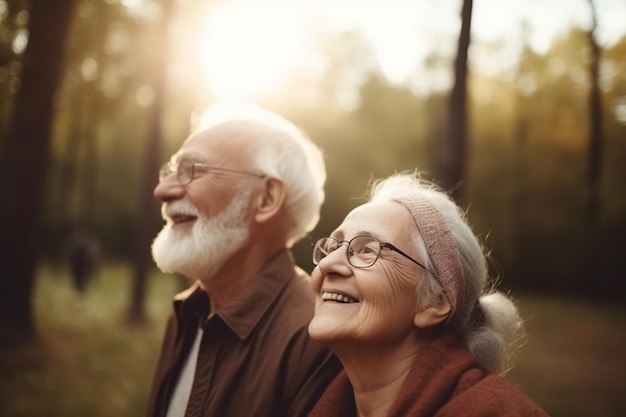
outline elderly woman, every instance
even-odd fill
[[[309,416],[339,417],[362,416],[500,416],[547,416],[543,410],[501,376],[509,365],[510,355],[523,333],[522,322],[516,308],[510,299],[490,287],[486,257],[481,245],[466,223],[464,213],[445,193],[413,174],[401,173],[373,184],[370,201],[352,210],[331,236],[317,240],[313,252],[313,262],[317,265],[312,274],[312,284],[316,300],[315,315],[309,326],[310,336],[332,347],[345,369],[334,379]]]

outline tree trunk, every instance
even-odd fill
[[[129,315],[130,322],[142,322],[146,319],[145,304],[145,297],[148,275],[151,261],[150,246],[154,233],[153,226],[155,222],[156,213],[158,213],[157,206],[153,198],[153,190],[156,185],[157,176],[160,160],[161,138],[162,134],[161,125],[161,119],[166,87],[166,77],[168,45],[167,31],[173,8],[173,0],[164,0],[163,5],[163,13],[159,33],[160,38],[157,44],[165,46],[159,51],[156,67],[157,69],[153,86],[154,90],[154,100],[149,120],[148,134],[146,140],[146,150],[143,168],[143,181],[139,195],[140,197],[137,235],[135,242],[134,272],[132,294]]]
[[[514,268],[508,275],[513,277],[513,281],[521,283],[532,279],[533,274],[527,276],[526,249],[526,243],[528,239],[526,211],[529,198],[527,179],[528,175],[528,142],[530,131],[532,108],[529,104],[529,99],[518,87],[516,95],[516,107],[514,123],[513,142],[511,158],[512,178],[513,190],[510,209],[511,223],[512,256]],[[530,30],[528,24],[525,20],[522,25],[522,31],[523,49],[516,77],[520,79],[529,74],[527,61],[532,54],[529,44],[529,36]]]
[[[599,83],[600,48],[595,40],[594,35],[597,25],[596,11],[592,0],[589,1],[592,18],[592,27],[588,34],[590,54],[590,88],[589,103],[590,119],[589,142],[589,168],[588,172],[589,204],[588,214],[590,223],[595,223],[599,210],[599,201],[598,190],[601,167],[601,160],[603,139],[602,118],[602,109],[601,96]]]
[[[589,110],[590,127],[589,131],[588,176],[587,229],[585,239],[588,245],[586,253],[586,271],[585,278],[581,281],[583,288],[593,289],[601,291],[610,287],[607,276],[602,270],[602,256],[604,252],[601,247],[602,240],[599,235],[598,231],[600,207],[600,200],[599,191],[603,137],[601,93],[599,83],[600,49],[594,37],[597,26],[597,20],[596,11],[593,0],[589,0],[590,9],[592,20],[592,26],[588,34],[590,57],[590,77]]]
[[[23,57],[23,71],[21,77],[21,90],[16,97],[14,111],[8,135],[0,179],[0,234],[3,252],[0,261],[0,280],[2,287],[0,294],[0,332],[4,341],[8,334],[15,339],[32,338],[35,334],[32,306],[32,294],[37,260],[38,238],[51,138],[51,131],[54,95],[58,86],[62,68],[63,48],[74,2],[70,0],[43,1],[32,1],[29,29],[29,41]]]
[[[462,25],[459,39],[457,55],[455,62],[455,82],[449,98],[449,116],[446,136],[442,151],[442,159],[440,169],[442,186],[451,192],[452,196],[459,202],[462,198],[461,185],[465,175],[466,165],[467,130],[467,108],[466,104],[467,88],[467,60],[470,37],[472,6],[472,0],[464,0],[462,8]]]

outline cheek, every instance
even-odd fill
[[[377,289],[372,295],[376,300],[373,304],[378,308],[384,310],[386,315],[390,314],[399,318],[406,315],[412,315],[415,311],[417,307],[416,290],[416,281],[418,278],[415,271],[405,265],[397,264],[390,262],[381,268],[380,274],[377,273],[380,284]]]
[[[207,218],[211,218],[215,213],[214,213],[217,201],[212,192],[206,189],[198,187],[198,184],[194,184],[194,183],[196,180],[187,186],[187,195],[192,204],[194,204],[198,210],[200,214]],[[192,188],[193,184],[194,185],[196,186]],[[210,205],[209,202],[213,202]]]
[[[318,266],[316,266],[311,273],[311,278],[310,282],[312,290],[314,295],[320,294],[323,278],[322,274]]]
[[[223,212],[237,195],[237,187],[225,188],[220,184],[211,184],[209,187],[206,182],[207,178],[197,178],[187,186],[187,194],[190,200],[198,209],[201,214],[207,218],[211,218],[216,216]]]
[[[417,278],[417,272],[412,268],[402,263],[389,262],[381,266],[381,278],[385,280],[385,282],[389,289],[385,292],[391,296],[396,298],[408,292],[415,293]]]

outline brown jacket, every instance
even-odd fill
[[[208,296],[197,285],[175,297],[173,314],[169,319],[149,401],[147,417],[165,416],[177,380],[186,356],[192,345],[199,323],[203,322],[203,334],[193,386],[185,416],[216,417],[282,417],[304,417],[341,367],[339,362],[326,347],[309,338],[307,328],[315,310],[308,276],[296,268],[290,253],[286,249],[272,259],[245,290],[208,320],[203,320],[209,308]]]

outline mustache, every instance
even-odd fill
[[[181,200],[177,200],[167,203],[163,203],[161,207],[161,213],[163,220],[171,222],[174,216],[190,216],[199,217],[199,211],[196,206],[191,203],[187,201]]]

